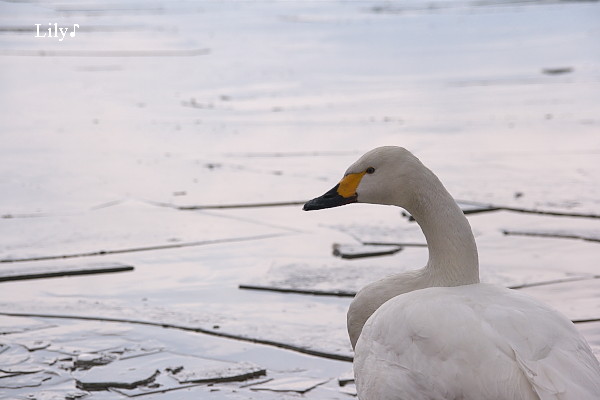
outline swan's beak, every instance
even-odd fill
[[[313,199],[304,204],[303,209],[304,211],[316,210],[335,207],[355,202],[356,202],[357,197],[355,193],[353,196],[347,197],[342,196],[338,191],[341,184],[338,184],[322,196]]]
[[[322,196],[313,199],[304,204],[303,210],[307,211],[323,209],[335,207],[357,202],[357,195],[356,190],[365,172],[360,173],[347,174],[338,184]]]

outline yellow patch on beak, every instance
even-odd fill
[[[354,173],[346,175],[340,182],[337,190],[338,194],[345,198],[348,198],[356,195],[356,191],[359,184],[362,178],[365,174],[365,171],[360,173]]]

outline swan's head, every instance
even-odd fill
[[[357,202],[400,206],[405,208],[414,200],[415,190],[425,177],[431,173],[414,155],[404,148],[392,146],[386,146],[374,149],[365,154],[361,158],[348,168],[342,180],[333,188],[323,195],[307,202],[303,209],[307,211],[329,208]]]

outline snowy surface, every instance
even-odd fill
[[[348,359],[352,354],[344,325],[349,298],[240,290],[237,285],[250,283],[307,289],[354,291],[376,278],[422,266],[427,260],[427,248],[409,245],[395,255],[347,260],[332,256],[332,244],[357,245],[363,242],[424,244],[422,232],[396,208],[356,205],[307,214],[298,206],[185,210],[181,207],[300,202],[324,193],[338,181],[349,164],[370,148],[390,144],[406,146],[434,170],[457,199],[507,207],[600,215],[600,5],[594,2],[346,1],[239,1],[129,0],[113,3],[88,0],[0,2],[0,270],[70,268],[101,262],[133,265],[132,272],[0,283],[0,313],[1,346],[0,369],[0,398],[126,398],[127,393],[78,390],[72,365],[83,354],[82,360],[108,362],[93,368],[117,368],[125,353],[165,360],[174,354],[265,368],[267,376],[244,382],[198,384],[163,393],[144,392],[144,398],[272,399],[305,397],[309,399],[351,399],[352,388],[336,382],[352,368],[350,362],[307,355],[300,351]],[[600,319],[600,219],[527,214],[503,210],[469,215],[479,247],[482,280],[518,289],[547,302],[577,322]],[[56,22],[60,27],[81,25],[74,38],[35,38],[35,23],[43,29]],[[577,325],[600,356],[600,322],[581,322]],[[287,384],[297,391],[274,392]]]

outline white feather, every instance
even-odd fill
[[[354,366],[360,400],[435,399],[574,399],[600,399],[600,368],[589,347],[570,321],[550,308],[528,297],[510,290],[486,284],[475,284],[456,287],[435,287],[413,291],[393,298],[385,303],[368,319],[357,342]]]

